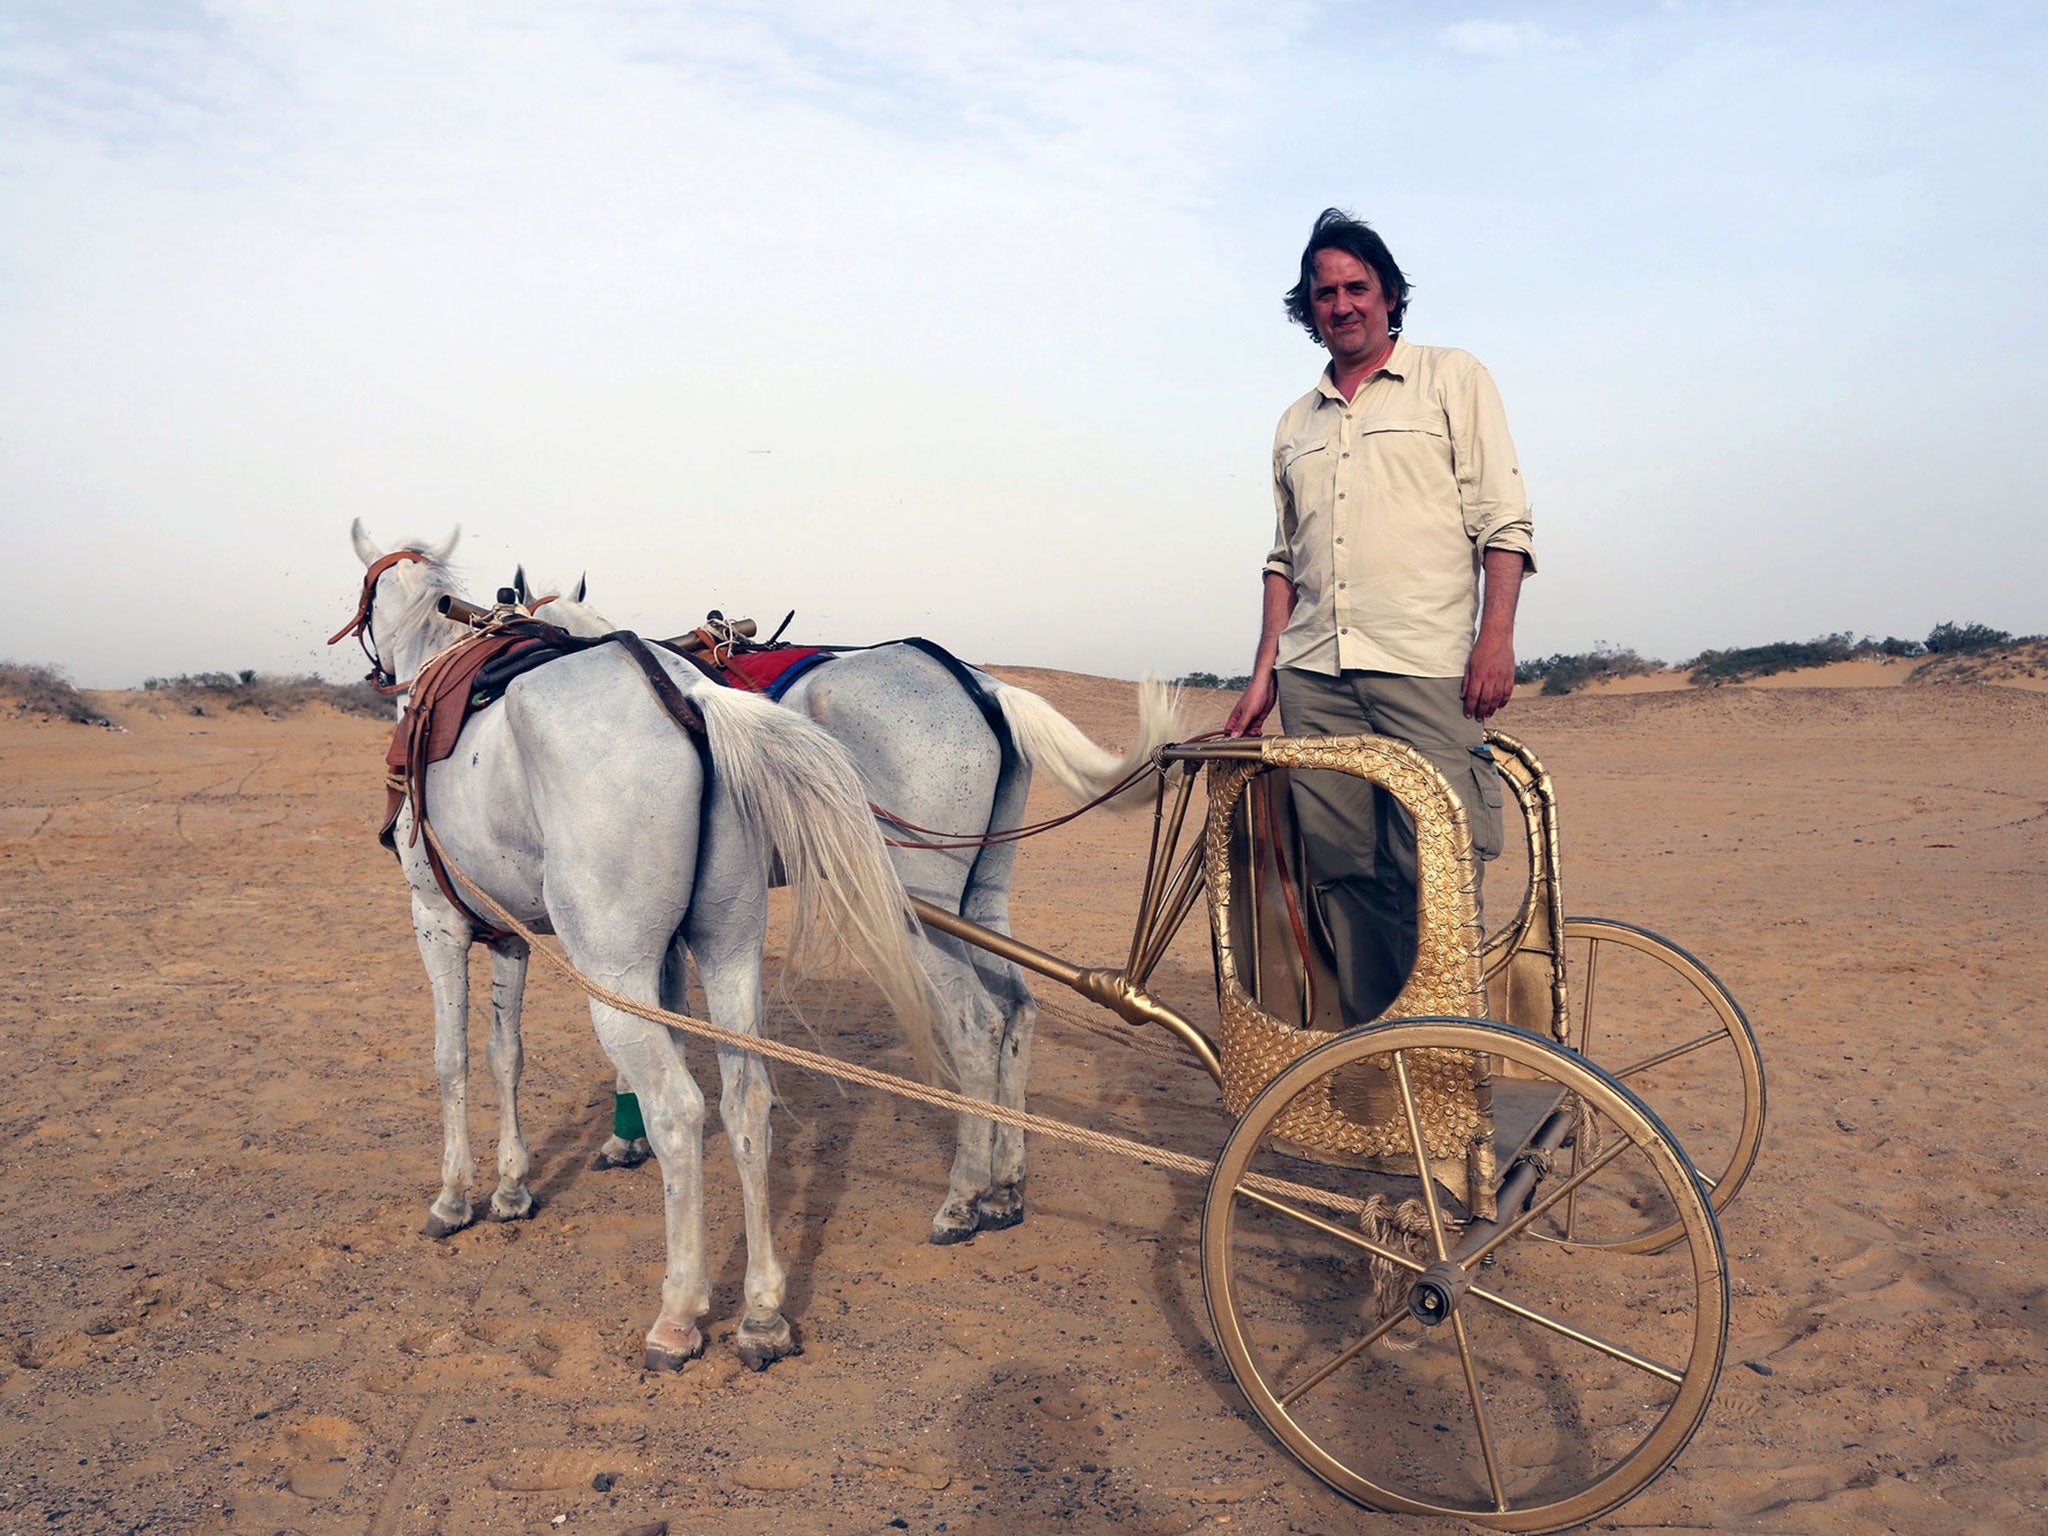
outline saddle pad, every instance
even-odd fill
[[[787,646],[764,650],[736,652],[725,659],[719,669],[723,680],[738,688],[764,695],[777,702],[802,674],[835,656],[837,652],[817,647]]]
[[[510,632],[478,637],[424,679],[424,687],[416,688],[404,715],[400,718],[387,754],[387,768],[393,773],[404,777],[416,756],[421,766],[449,758],[470,711],[473,685],[486,666],[515,652],[540,653],[545,641],[533,636]]]

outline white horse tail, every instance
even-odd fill
[[[1107,792],[1150,758],[1159,746],[1187,737],[1177,694],[1155,675],[1148,675],[1139,683],[1137,740],[1120,756],[1096,744],[1042,697],[1013,685],[994,683],[995,697],[1009,726],[1014,744],[1034,768],[1047,771],[1074,802],[1085,803]]]
[[[796,899],[790,961],[800,971],[830,955],[835,940],[850,950],[878,984],[908,1038],[926,1079],[937,1081],[948,1072],[937,1044],[941,1009],[914,948],[918,927],[906,893],[892,866],[855,766],[844,748],[820,727],[755,695],[706,685],[687,690],[705,718],[719,790],[730,795],[749,834],[779,855],[785,881]]]

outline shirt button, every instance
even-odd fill
[[[1347,450],[1347,452],[1340,453],[1340,459],[1348,459],[1349,455]]]
[[[1335,543],[1340,545],[1344,543],[1344,538],[1338,535],[1335,539]]]
[[[1345,493],[1339,492],[1337,499],[1341,500],[1345,498]]]

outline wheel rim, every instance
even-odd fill
[[[1598,1068],[1526,1032],[1478,1020],[1402,1020],[1349,1032],[1298,1059],[1252,1102],[1223,1148],[1204,1209],[1204,1291],[1223,1352],[1254,1410],[1294,1456],[1341,1493],[1379,1510],[1454,1516],[1508,1531],[1547,1531],[1587,1522],[1628,1499],[1678,1455],[1703,1417],[1717,1379],[1728,1326],[1725,1266],[1714,1215],[1676,1142],[1637,1097]],[[1512,1091],[1574,1094],[1588,1156],[1576,1193],[1594,1199],[1608,1170],[1638,1163],[1656,1170],[1678,1238],[1661,1254],[1592,1251],[1536,1238],[1534,1228],[1563,1202],[1526,1219],[1492,1250],[1492,1263],[1453,1266],[1467,1286],[1440,1327],[1427,1327],[1402,1311],[1383,1321],[1373,1300],[1372,1264],[1398,1272],[1395,1292],[1457,1240],[1450,1197],[1415,1179],[1403,1213],[1421,1209],[1419,1255],[1358,1231],[1339,1203],[1388,1186],[1386,1176],[1286,1157],[1265,1132],[1298,1096],[1367,1061],[1391,1061],[1394,1080],[1415,1050],[1465,1050],[1494,1056],[1498,1099],[1504,1072],[1537,1086]],[[1540,1207],[1568,1182],[1561,1154],[1533,1197]]]
[[[1730,1205],[1753,1169],[1766,1124],[1766,1088],[1761,1052],[1743,1011],[1710,970],[1688,952],[1647,930],[1605,918],[1567,917],[1564,928],[1572,1048],[1598,1063],[1659,1110],[1680,1137],[1717,1215]],[[1651,1252],[1681,1235],[1672,1224],[1648,1232],[1588,1229],[1576,1208],[1567,1208],[1554,1234],[1583,1245]]]

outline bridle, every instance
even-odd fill
[[[350,636],[356,637],[372,667],[366,678],[377,691],[388,696],[404,692],[410,685],[400,683],[377,654],[370,632],[373,606],[377,585],[383,575],[400,563],[411,561],[432,564],[430,557],[419,551],[399,548],[381,557],[367,567],[356,613],[350,622],[332,636],[327,643],[331,646]]]

